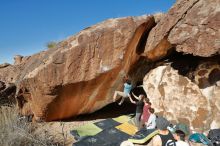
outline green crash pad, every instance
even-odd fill
[[[77,128],[78,135],[81,137],[84,136],[89,136],[87,135],[92,136],[93,136],[102,131],[102,129],[95,125],[96,124],[90,123],[88,124],[87,124],[83,126]]]

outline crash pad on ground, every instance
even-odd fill
[[[94,123],[92,123],[83,126],[71,131],[71,133],[75,138],[78,141],[72,145],[75,146],[118,146],[124,141],[129,139],[133,142],[140,143],[144,143],[155,135],[157,134],[156,130],[148,131],[149,132],[144,131],[143,130],[141,134],[139,130],[137,133],[137,127],[133,124],[131,116],[121,116],[121,117],[105,119],[105,120]]]

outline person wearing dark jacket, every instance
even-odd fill
[[[140,128],[141,130],[142,125],[141,127],[141,116],[143,112],[144,103],[144,99],[147,98],[143,95],[142,94],[137,97],[137,96],[132,93],[133,95],[138,101],[135,101],[131,100],[132,103],[136,104],[136,108],[135,119],[135,123],[139,130]]]

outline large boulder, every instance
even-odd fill
[[[132,17],[112,19],[103,22],[83,30],[79,33],[57,44],[57,46],[29,57],[25,62],[16,66],[22,68],[18,76],[16,76],[17,96],[18,105],[22,114],[27,115],[33,114],[36,120],[45,120],[47,121],[63,119],[81,114],[94,112],[112,102],[112,97],[115,90],[120,90],[122,87],[122,81],[123,77],[127,72],[132,64],[138,59],[139,55],[136,50],[144,32],[149,31],[155,25],[154,16],[141,16],[139,17]]]
[[[211,62],[205,62],[199,63],[199,64],[193,72],[194,80],[189,79],[187,75],[186,76],[180,75],[178,70],[174,69],[170,63],[169,64],[160,66],[152,70],[145,76],[144,81],[144,88],[146,92],[152,103],[152,105],[156,110],[156,112],[166,117],[175,123],[180,122],[187,124],[191,127],[192,130],[198,131],[202,131],[207,130],[211,128],[220,128],[220,87],[218,83],[220,79],[219,77],[220,73],[220,64]]]
[[[179,0],[169,11],[158,23],[152,30],[149,35],[145,48],[145,52],[144,53],[149,59],[153,60],[157,60],[164,57],[168,54],[170,49],[175,48],[177,51],[186,53],[187,54],[193,54],[193,55],[206,57],[218,54],[220,54],[220,9],[219,11],[220,4],[219,0]]]

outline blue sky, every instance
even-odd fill
[[[174,4],[175,0],[0,0],[0,63],[8,62],[13,64],[13,55],[30,55],[46,49],[47,42],[53,41],[57,41],[62,40],[69,36],[73,35],[78,32],[84,28],[92,25],[102,21],[109,18],[112,18],[128,16],[136,16],[146,14],[151,14],[157,12],[165,12]]]

